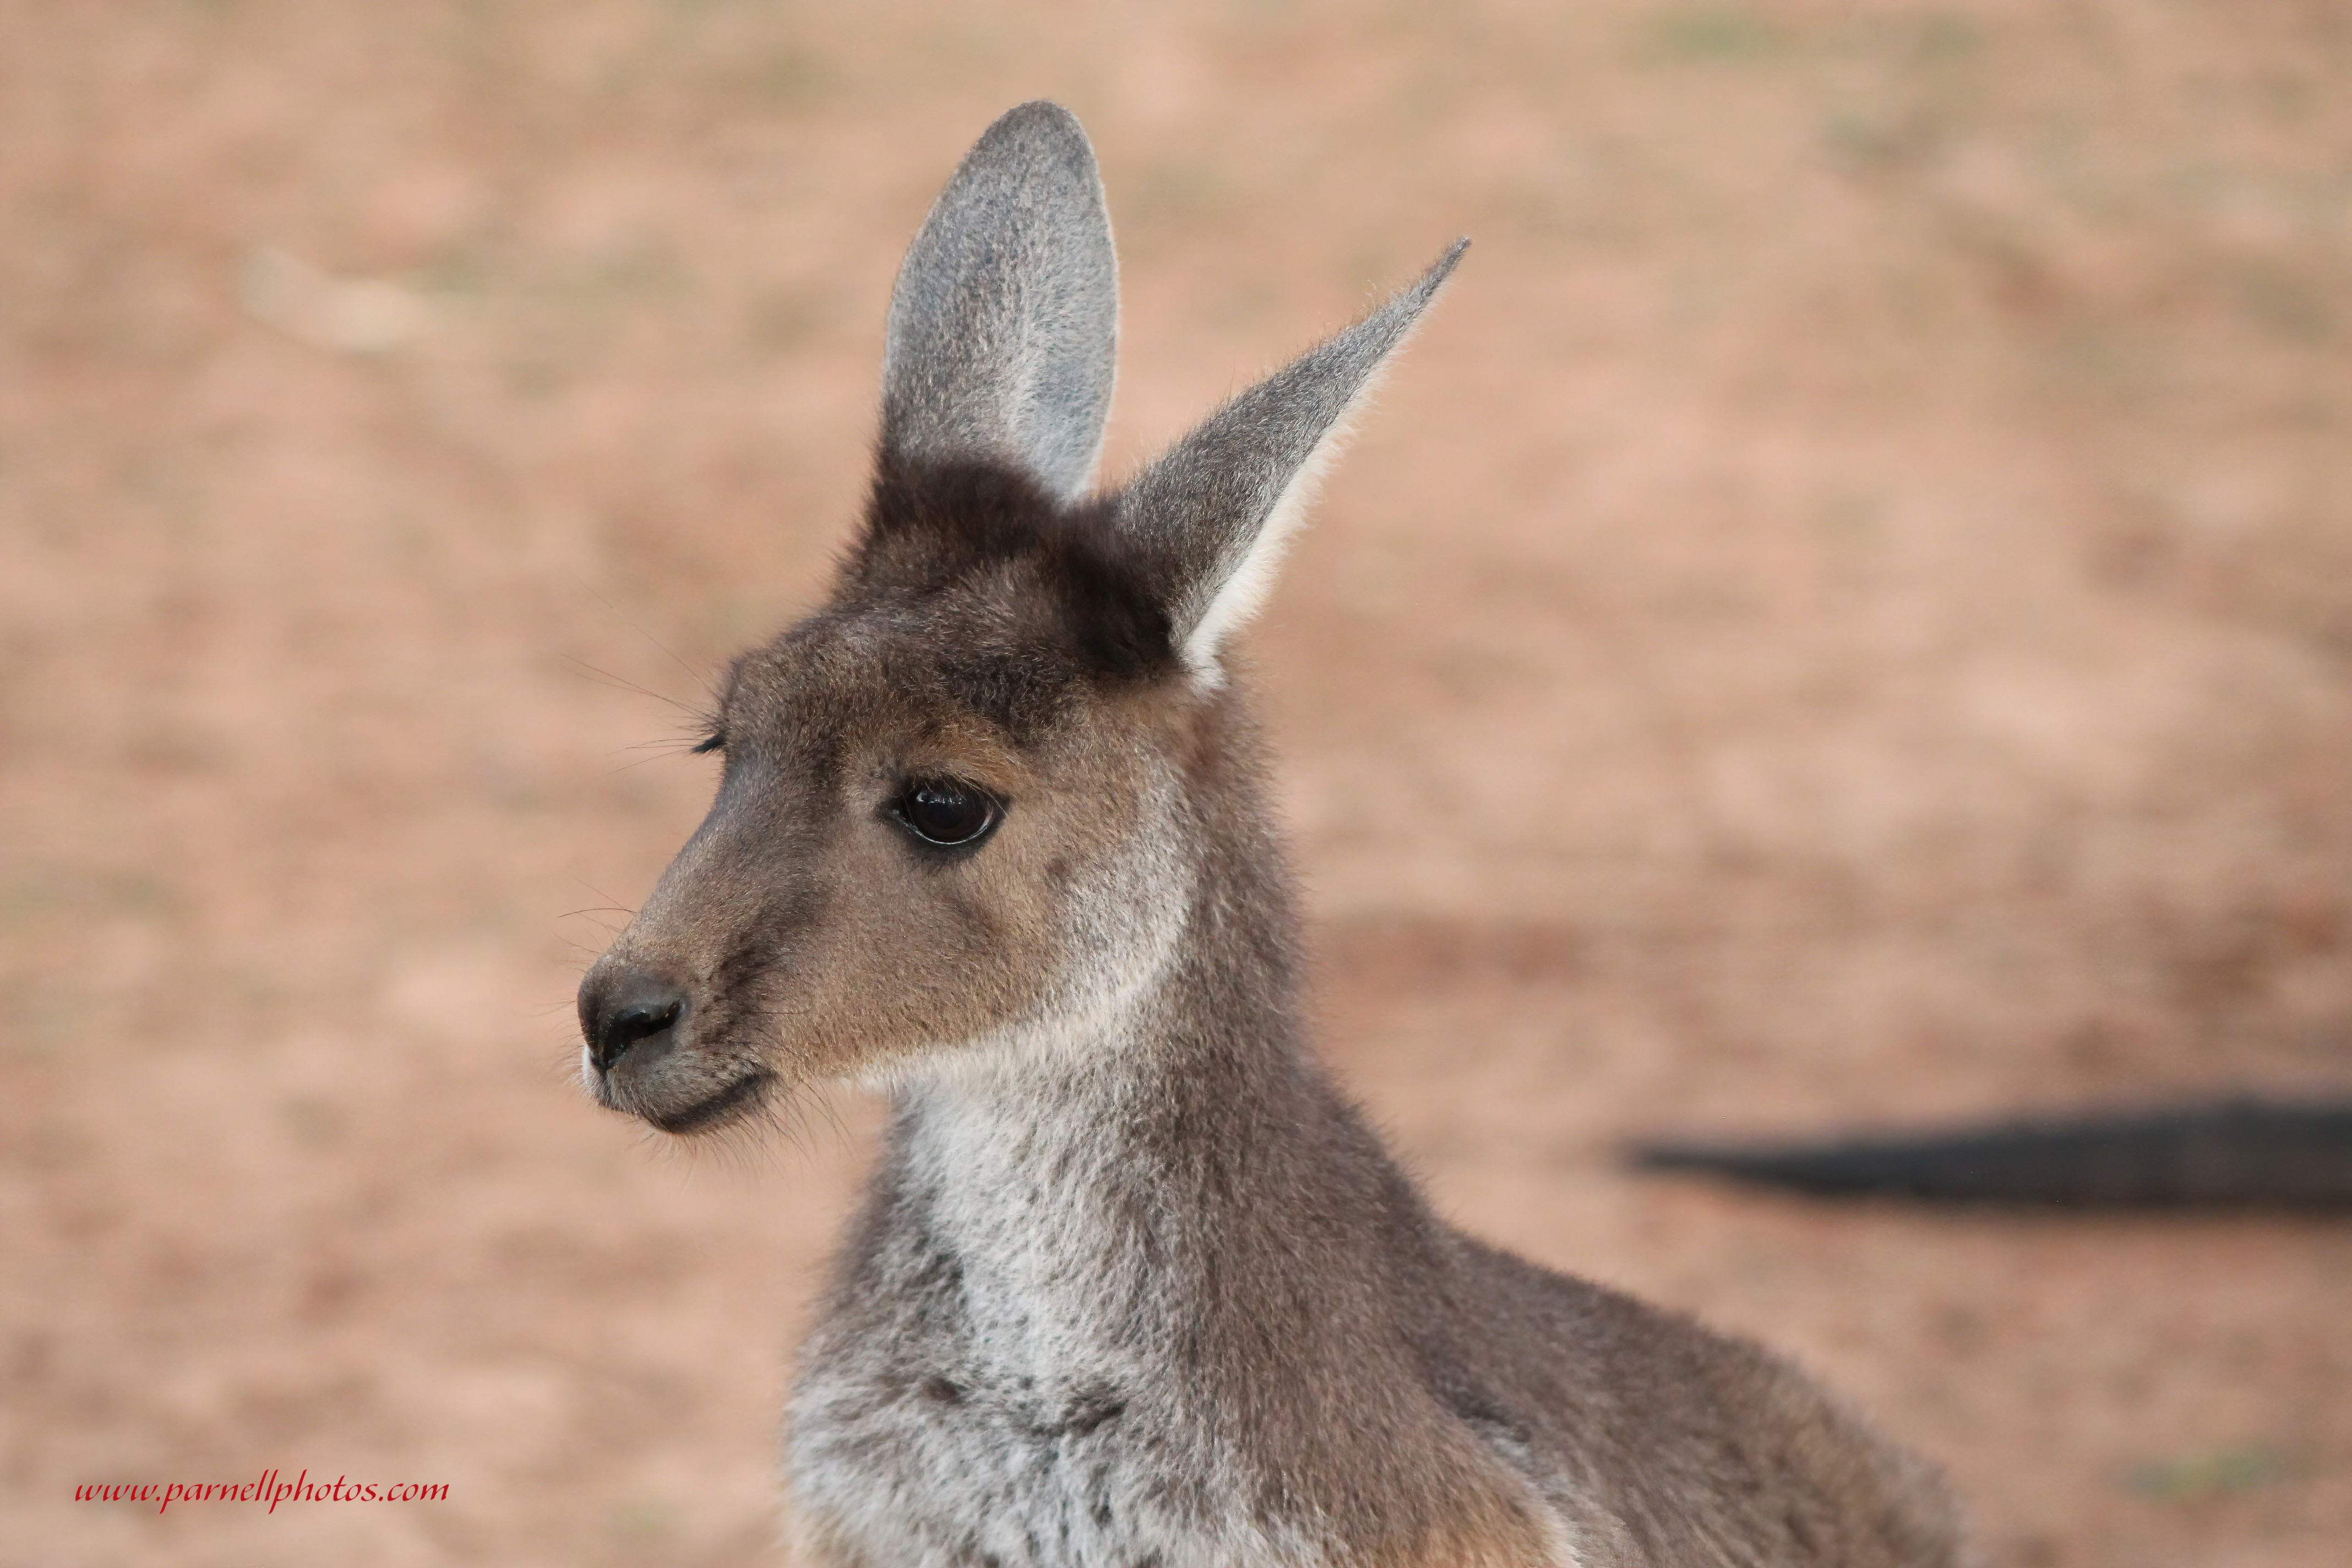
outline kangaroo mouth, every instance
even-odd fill
[[[774,1074],[760,1068],[745,1075],[715,1093],[683,1109],[672,1111],[640,1110],[645,1120],[662,1131],[681,1135],[709,1131],[751,1114],[775,1079]]]

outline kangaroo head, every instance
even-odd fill
[[[1099,178],[1084,132],[1064,109],[1034,102],[1006,113],[977,142],[933,207],[901,268],[889,312],[877,472],[862,528],[824,606],[732,665],[708,744],[725,768],[711,811],[579,992],[585,1077],[602,1101],[675,1133],[719,1128],[809,1080],[919,1069],[922,1062],[1092,1037],[1182,951],[1226,773],[1222,645],[1257,605],[1317,468],[1346,414],[1443,282],[1462,246],[1381,309],[1227,404],[1121,490],[1088,494],[1111,394],[1116,344],[1117,268]]]

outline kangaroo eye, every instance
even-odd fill
[[[982,790],[950,780],[929,780],[913,783],[891,805],[889,813],[923,841],[937,846],[960,847],[974,846],[992,830],[1003,816],[1001,805]]]

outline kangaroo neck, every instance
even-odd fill
[[[1176,884],[1183,889],[1164,913],[1101,922],[1115,936],[1101,952],[1076,953],[1070,1004],[936,1058],[898,1092],[894,1154],[909,1172],[967,1186],[978,1171],[1028,1165],[1027,1184],[1055,1172],[1160,1178],[1163,1162],[1203,1171],[1250,1154],[1234,1143],[1252,1117],[1298,1133],[1298,1099],[1334,1099],[1305,1046],[1294,1005],[1298,922],[1281,846],[1267,822],[1255,770],[1234,766],[1214,779],[1194,781],[1175,817],[1186,825],[1188,851],[1105,879],[1105,895],[1139,910]]]
[[[1249,1159],[1253,1152],[1238,1136],[1245,1124],[1263,1137],[1286,1120],[1288,1101],[1317,1097],[1321,1077],[1307,1058],[1286,1005],[1248,978],[1188,952],[1117,1009],[1076,1030],[1058,1026],[1032,1042],[992,1043],[983,1055],[926,1074],[897,1093],[889,1158],[899,1174],[961,1206],[1152,1194],[1154,1208],[1182,1205],[1184,1188]]]
[[[899,1089],[884,1178],[901,1215],[919,1215],[931,1244],[957,1256],[975,1289],[993,1273],[1009,1294],[1022,1287],[1033,1301],[1076,1287],[1107,1302],[1131,1290],[1181,1294],[1194,1280],[1233,1279],[1218,1262],[1238,1247],[1253,1251],[1295,1217],[1300,1187],[1344,1186],[1362,1174],[1370,1141],[1305,1047],[1290,1001],[1292,937],[1287,900],[1260,874],[1245,870],[1239,886],[1202,880],[1182,943],[1150,984],[1081,1033],[1042,1031],[1036,1043],[1005,1042],[930,1073]]]

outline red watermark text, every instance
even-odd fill
[[[280,1503],[329,1501],[344,1502],[446,1501],[450,1490],[447,1483],[383,1483],[352,1481],[346,1474],[330,1481],[310,1479],[306,1468],[293,1481],[282,1479],[282,1472],[272,1468],[253,1480],[238,1482],[157,1482],[87,1484],[75,1487],[76,1501],[152,1503],[160,1514],[175,1502],[237,1502],[264,1504],[272,1514]]]

